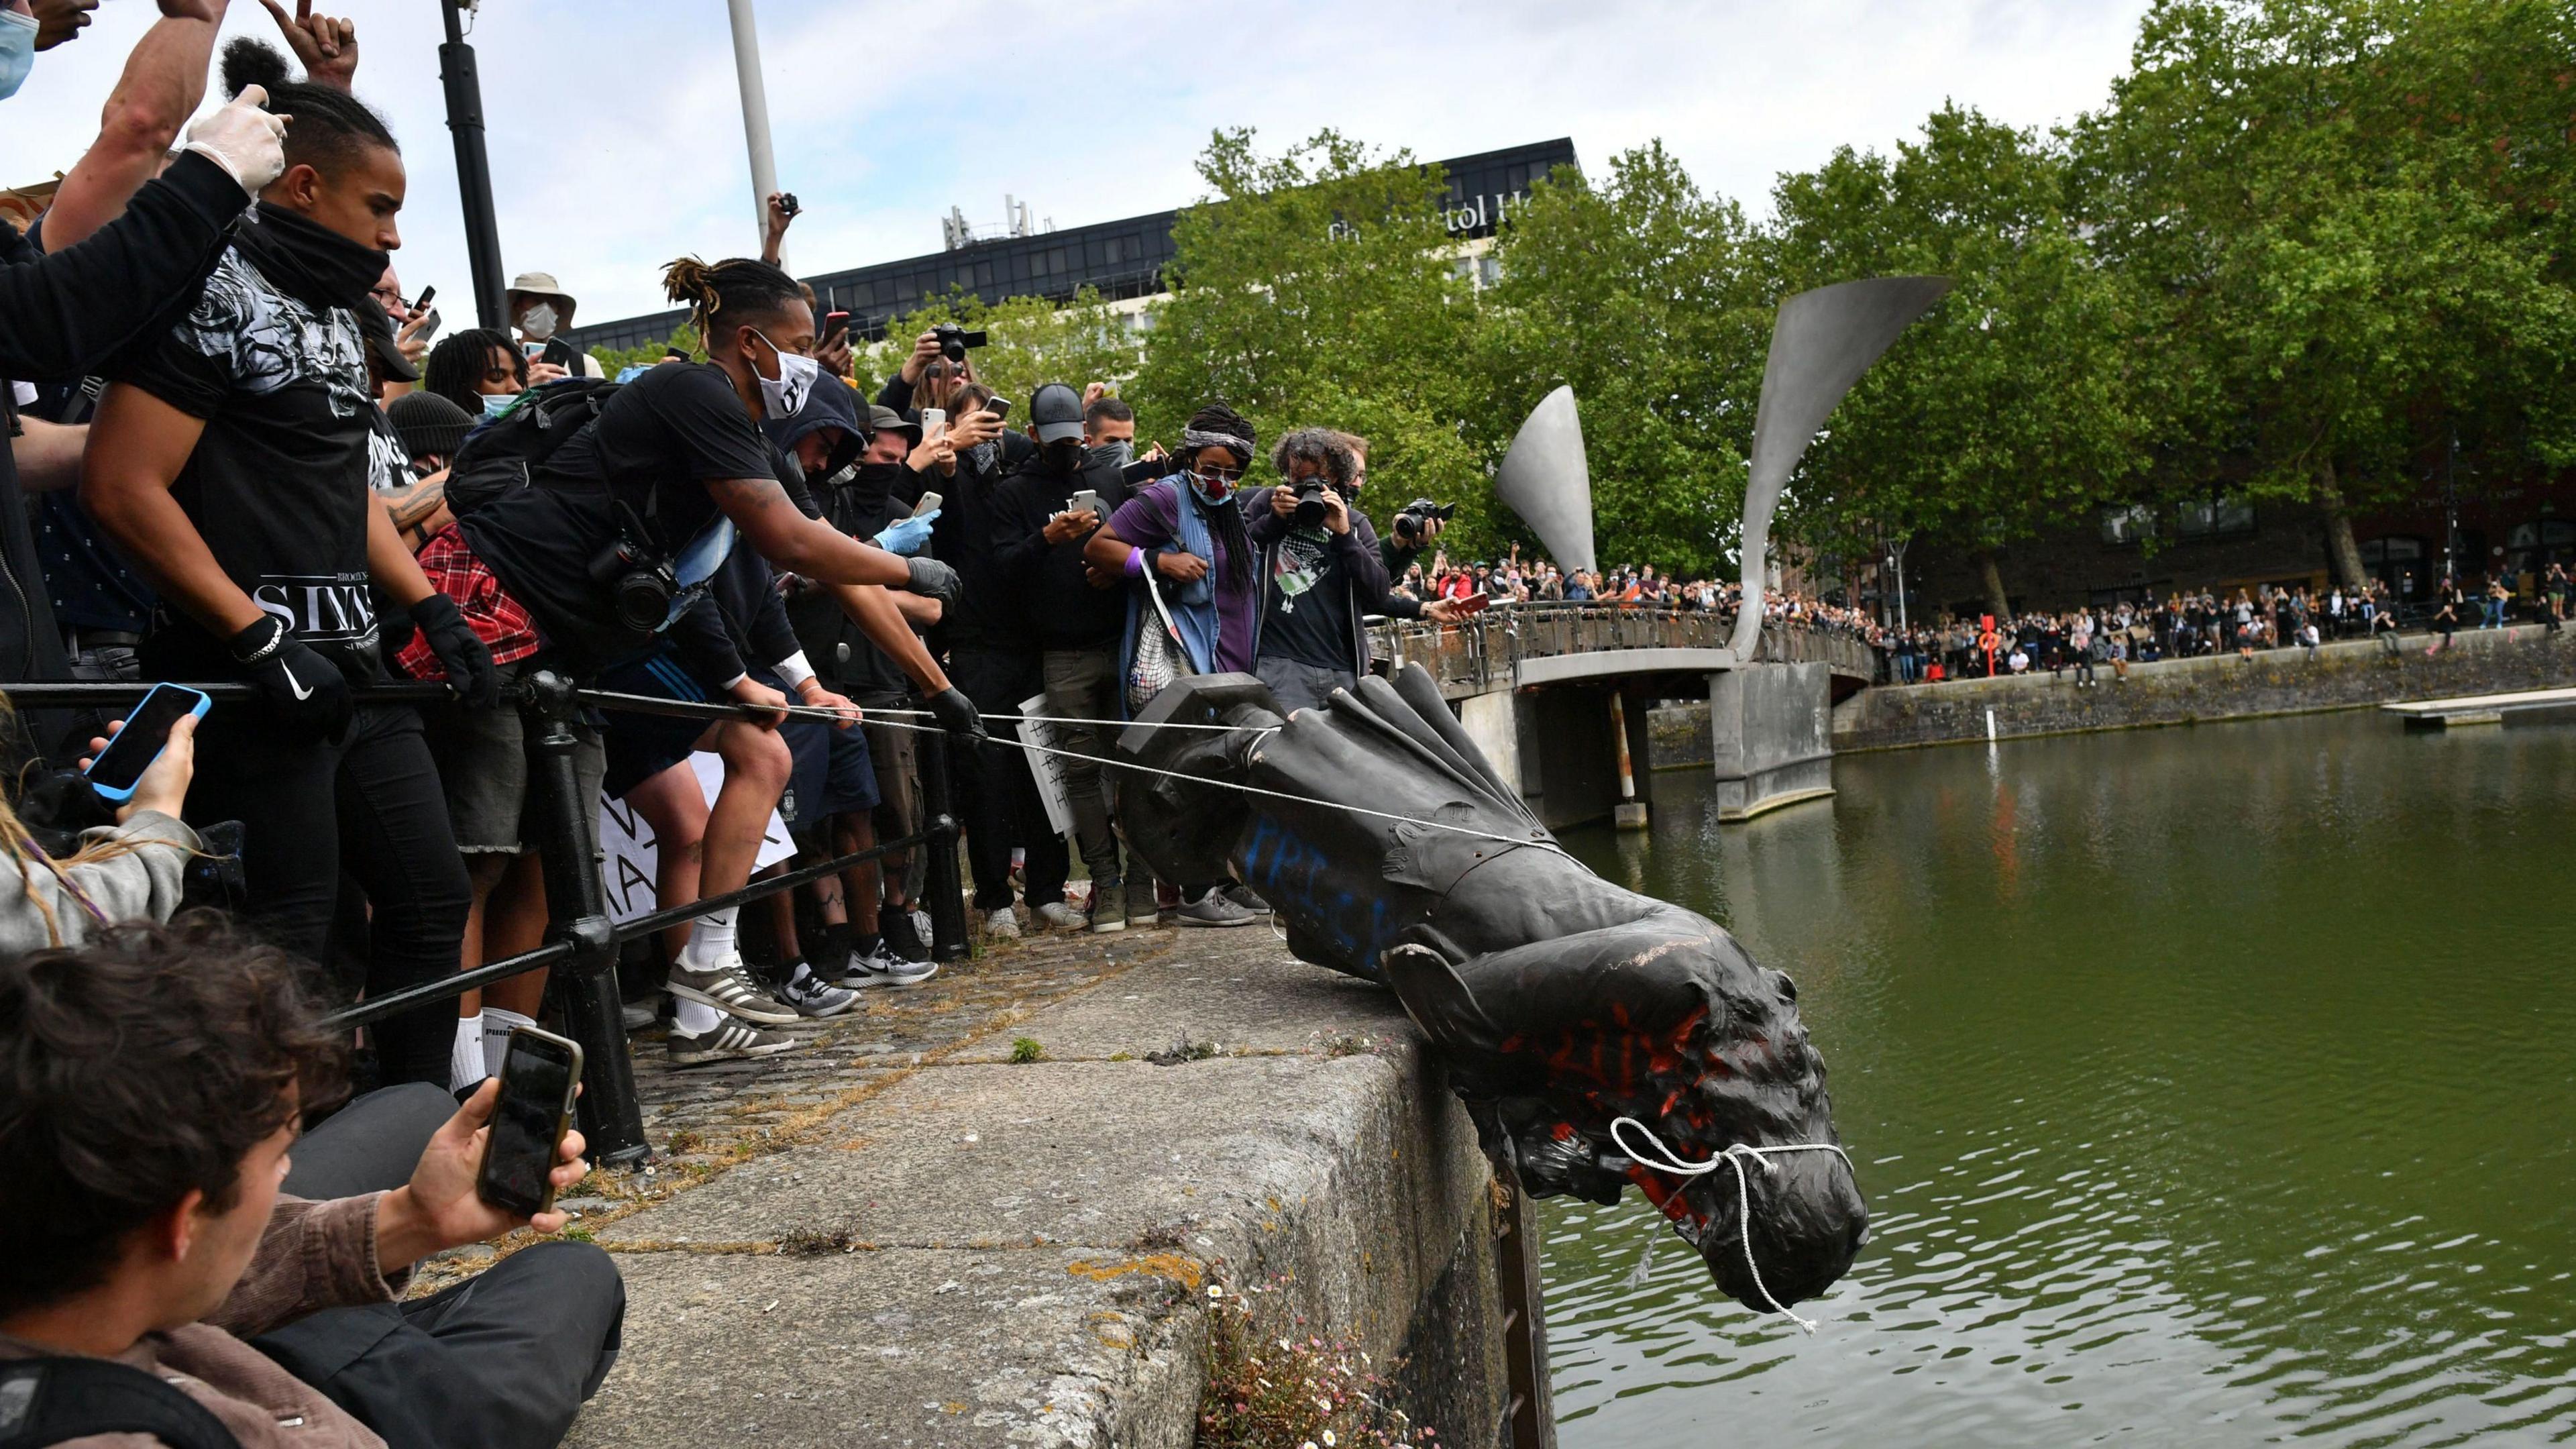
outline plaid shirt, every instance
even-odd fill
[[[519,661],[537,652],[541,644],[528,611],[506,590],[488,566],[472,550],[453,523],[425,543],[416,557],[432,588],[455,599],[465,620],[487,647],[496,665]],[[412,679],[438,681],[446,679],[446,671],[423,637],[416,633],[397,654],[397,664]]]

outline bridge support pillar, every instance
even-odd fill
[[[1830,666],[1820,662],[1749,664],[1709,675],[1713,753],[1720,820],[1741,821],[1779,806],[1832,795],[1830,715],[1831,691]]]

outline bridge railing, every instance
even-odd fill
[[[1371,616],[1372,653],[1391,668],[1419,662],[1453,698],[1511,686],[1518,661],[1571,654],[1647,648],[1723,648],[1729,644],[1735,623],[1734,613],[1583,602],[1502,602],[1459,624],[1442,625],[1425,619],[1397,620]],[[1764,662],[1823,662],[1868,680],[1877,677],[1875,651],[1864,641],[1844,631],[1777,620],[1764,628],[1756,658]]]

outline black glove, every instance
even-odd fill
[[[952,686],[929,697],[926,702],[930,712],[940,725],[952,735],[971,742],[988,739],[978,708],[960,690]]]
[[[409,619],[446,670],[451,691],[470,708],[490,708],[497,702],[499,683],[496,668],[486,645],[467,623],[452,597],[434,592],[408,608]]]
[[[938,599],[945,609],[955,607],[960,595],[960,578],[954,569],[936,559],[918,555],[905,559],[911,574],[906,588],[911,592]]]
[[[345,739],[354,715],[355,701],[350,687],[336,665],[297,638],[282,620],[270,615],[241,631],[228,643],[232,656],[282,716],[306,726],[325,741],[336,745]]]

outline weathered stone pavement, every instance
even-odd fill
[[[569,1203],[586,1214],[576,1230],[616,1253],[630,1293],[623,1358],[571,1436],[579,1447],[758,1442],[824,1445],[1189,1445],[1207,1366],[1206,1293],[1267,1284],[1292,1311],[1350,1331],[1385,1360],[1433,1299],[1482,1312],[1491,1265],[1477,1234],[1490,1231],[1489,1179],[1464,1116],[1423,1063],[1414,1030],[1382,990],[1289,960],[1267,929],[1224,930],[1027,939],[907,991],[872,993],[861,1014],[796,1030],[808,1044],[773,1059],[673,1071],[650,1040],[635,1048],[650,1137],[665,1156],[648,1174],[594,1176]],[[1480,1393],[1499,1363],[1417,1365],[1446,1392]]]

